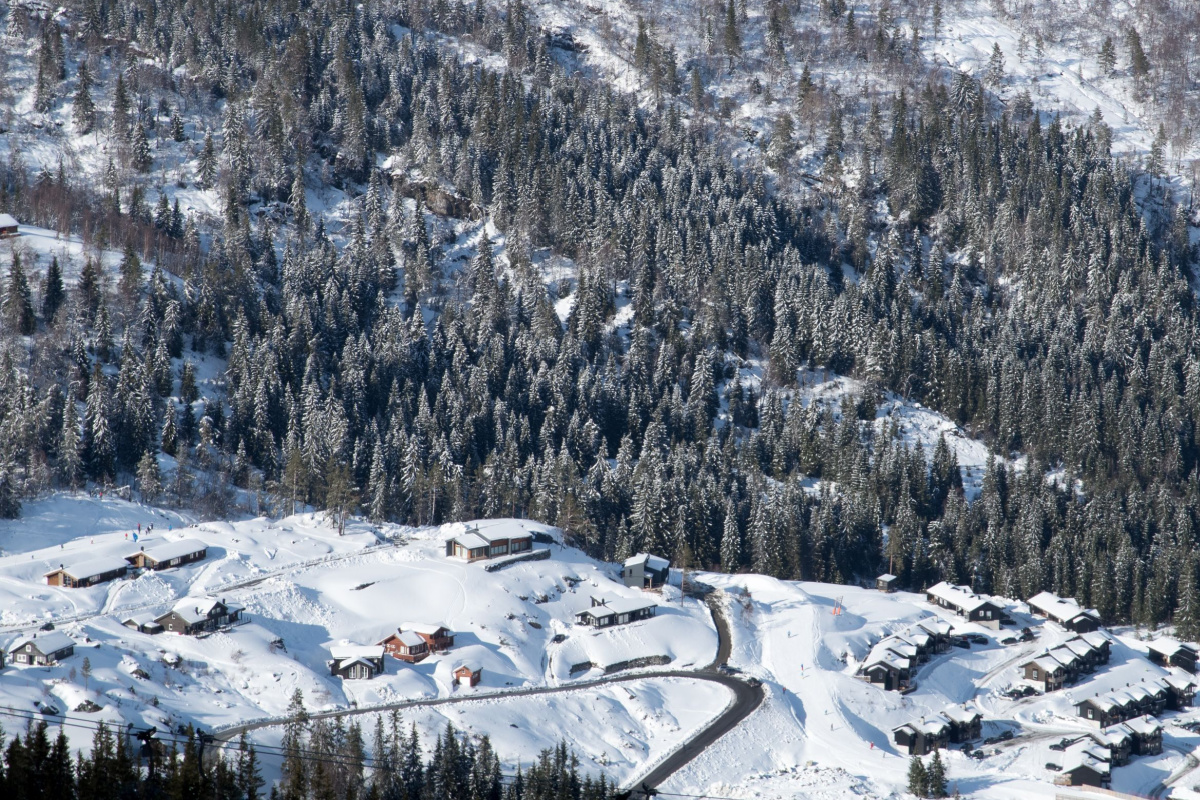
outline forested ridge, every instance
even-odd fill
[[[1014,597],[1048,588],[1100,609],[1108,621],[1175,622],[1186,636],[1200,633],[1195,546],[1200,515],[1200,368],[1187,209],[1175,209],[1159,183],[1112,160],[1104,122],[1073,128],[1023,109],[1001,110],[969,75],[884,98],[823,96],[824,161],[813,192],[787,192],[770,166],[735,162],[677,79],[659,104],[645,104],[561,69],[518,1],[498,13],[480,3],[212,3],[72,1],[55,21],[12,10],[7,24],[40,35],[37,64],[49,103],[82,105],[78,63],[109,77],[112,104],[77,123],[106,126],[118,148],[106,185],[79,185],[62,172],[30,173],[15,156],[0,171],[0,203],[27,219],[126,250],[116,282],[92,264],[71,288],[51,271],[36,288],[14,258],[2,307],[7,365],[0,375],[4,509],[53,486],[136,482],[143,493],[221,513],[244,486],[288,511],[293,501],[417,525],[494,516],[527,516],[557,525],[593,555],[616,559],[645,548],[697,566],[815,580],[855,581],[889,568],[913,589],[943,579]],[[146,136],[184,138],[172,107],[182,96],[220,110],[220,130],[196,138],[195,183],[219,188],[225,220],[212,230],[142,188]],[[869,424],[885,390],[933,407],[989,443],[997,454],[978,498],[968,504],[952,448],[915,449]],[[796,401],[800,366],[858,377],[870,388],[838,407]],[[361,212],[336,236],[304,202],[306,181],[361,191]],[[448,212],[494,223],[495,244],[483,233],[470,263],[450,262]],[[579,269],[570,316],[561,324],[553,304],[569,287],[543,284],[535,258],[548,250]],[[189,360],[201,352],[228,358],[224,395],[199,398]],[[507,65],[497,71],[461,61],[457,44],[464,35]],[[612,317],[626,298],[634,310],[627,330]],[[179,468],[160,476],[155,452],[175,457]],[[760,366],[766,377],[757,391],[739,379]],[[803,118],[812,85],[800,86],[797,123]],[[157,264],[146,281],[139,260]]]

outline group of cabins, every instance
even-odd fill
[[[331,659],[328,663],[331,675],[347,680],[368,680],[385,673],[385,655],[409,663],[416,663],[423,660],[431,654],[445,652],[454,646],[455,634],[440,624],[407,623],[375,645],[338,645],[330,647]],[[467,683],[471,686],[476,686],[482,678],[482,669],[477,661],[467,660],[456,665],[452,673],[456,683]]]
[[[1104,728],[1144,716],[1157,716],[1167,709],[1181,710],[1191,706],[1195,697],[1195,684],[1193,679],[1177,673],[1172,673],[1162,677],[1151,678],[1105,693],[1096,693],[1075,703],[1078,716],[1098,728]]]
[[[125,577],[131,568],[137,569],[162,570],[205,559],[207,555],[207,544],[195,539],[183,539],[177,541],[160,543],[149,548],[143,547],[138,551],[123,558],[113,557],[101,557],[75,563],[68,567],[64,564],[45,574],[46,584],[68,588],[83,588]]]
[[[397,659],[409,663],[417,663],[434,653],[443,652],[454,646],[455,635],[444,626],[438,624],[416,623],[406,623],[378,643],[388,654]]]
[[[933,616],[913,624],[903,631],[884,638],[873,647],[863,663],[859,674],[869,682],[890,691],[899,691],[908,687],[919,664],[925,662],[934,654],[949,650],[952,625]]]
[[[927,600],[932,604],[948,609],[966,620],[994,630],[999,630],[1002,621],[1006,618],[1004,606],[990,597],[974,593],[969,587],[952,585],[944,580],[926,589]]]
[[[1044,693],[1054,691],[1074,682],[1083,674],[1093,672],[1097,666],[1108,664],[1111,652],[1111,639],[1101,631],[1092,631],[1075,636],[1059,645],[1049,649],[1022,664],[1023,678]]]
[[[1110,787],[1112,768],[1127,765],[1133,755],[1153,756],[1161,754],[1163,749],[1162,724],[1151,716],[1140,716],[1112,726],[1100,731],[1082,736],[1070,743],[1065,751],[1073,763],[1062,770],[1054,781],[1059,785]]]
[[[982,729],[982,717],[979,711],[963,706],[950,706],[941,713],[912,722],[906,723],[893,729],[893,738],[896,744],[906,749],[907,754],[923,756],[937,749],[945,748],[948,744],[969,742],[980,738]]]

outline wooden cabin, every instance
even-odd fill
[[[967,620],[995,630],[999,630],[1005,610],[1001,604],[986,596],[976,594],[965,586],[956,586],[943,581],[928,588],[926,592],[928,602],[950,610]]]
[[[590,608],[576,614],[577,624],[600,628],[608,627],[647,619],[655,616],[657,604],[647,600],[620,598],[609,599],[592,597]]]
[[[215,630],[221,627],[240,621],[243,607],[210,597],[202,598],[185,598],[177,603],[171,610],[155,619],[164,631],[192,635]]]
[[[330,646],[332,660],[329,665],[331,675],[347,680],[369,680],[385,672],[384,657],[384,647],[380,645],[371,646],[351,645]]]
[[[1196,672],[1198,653],[1196,645],[1167,638],[1161,638],[1148,643],[1148,657],[1151,662],[1166,667],[1174,666],[1192,673]]]
[[[51,632],[43,635],[35,635],[31,638],[19,640],[8,650],[11,663],[32,666],[52,666],[74,654],[75,641],[63,632]]]
[[[470,562],[530,551],[532,547],[532,534],[525,532],[517,532],[510,535],[501,535],[493,533],[487,533],[478,528],[473,528],[464,533],[446,540],[445,547],[445,556],[463,559]]]
[[[1051,620],[1076,633],[1089,633],[1101,627],[1101,619],[1098,610],[1081,607],[1077,601],[1072,598],[1062,598],[1051,592],[1043,591],[1031,597],[1026,601],[1031,611],[1035,614]]]
[[[876,582],[876,590],[888,593],[892,593],[896,591],[897,587],[898,577],[889,573],[885,573],[877,577]]]
[[[403,631],[399,630],[377,643],[391,656],[408,663],[416,663],[425,659],[430,653],[428,641],[415,631]]]
[[[172,542],[164,542],[147,548],[143,547],[137,552],[124,558],[132,567],[156,570],[161,570],[199,561],[205,559],[207,554],[207,544],[195,539],[184,539]]]
[[[0,239],[5,238],[14,237],[19,235],[19,223],[14,217],[6,213],[0,213]]]
[[[129,566],[124,559],[112,557],[100,557],[77,563],[70,566],[63,565],[45,574],[47,584],[69,588],[83,588],[125,577]]]
[[[657,589],[664,585],[669,579],[670,563],[667,559],[646,553],[640,553],[624,561],[622,572],[622,578],[625,586],[646,589]]]

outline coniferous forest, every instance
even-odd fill
[[[911,589],[943,579],[1018,598],[1046,588],[1098,608],[1109,622],[1175,623],[1186,637],[1200,633],[1196,580],[1200,521],[1200,343],[1188,218],[1156,179],[1110,157],[1111,131],[1099,120],[1075,127],[1018,104],[1002,107],[971,77],[925,81],[887,96],[859,96],[801,83],[794,124],[826,130],[820,168],[801,193],[768,164],[730,159],[728,133],[706,116],[700,70],[653,52],[662,97],[648,104],[560,68],[519,0],[500,8],[451,0],[375,3],[172,0],[69,0],[54,19],[14,8],[5,24],[38,39],[37,89],[112,142],[107,179],[93,186],[62,170],[28,170],[17,153],[0,167],[0,208],[124,255],[115,274],[90,261],[70,286],[57,265],[5,264],[0,381],[0,512],[15,517],[23,500],[58,487],[134,485],[144,498],[225,514],[243,488],[279,514],[303,504],[414,525],[518,515],[556,525],[589,553],[611,559],[650,549],[684,565],[842,583],[892,570]],[[941,412],[994,451],[978,496],[969,500],[951,447],[916,448],[872,423],[887,392]],[[221,219],[199,220],[121,176],[154,172],[149,139],[193,140],[197,171],[175,179],[220,191]],[[867,389],[834,405],[799,402],[799,368],[857,378]],[[306,202],[305,186],[321,183],[358,196],[356,215],[336,232]],[[452,218],[489,222],[469,259],[449,261]],[[537,264],[546,252],[575,263],[577,285],[546,285]],[[196,365],[204,357],[227,359],[219,391],[198,392]],[[185,132],[178,107],[213,109],[212,130]],[[769,152],[786,161],[792,131],[782,125]],[[488,59],[466,61],[455,43],[467,37]],[[573,295],[565,323],[554,306]],[[179,465],[161,474],[156,453]]]
[[[535,755],[514,773],[504,773],[487,737],[469,739],[449,725],[425,757],[416,729],[406,732],[398,715],[377,718],[372,744],[368,745],[358,724],[307,718],[301,707],[287,727],[282,745],[262,754],[245,740],[222,747],[192,729],[166,743],[160,738],[139,739],[101,723],[96,724],[89,754],[72,754],[67,736],[62,730],[52,742],[45,722],[31,722],[8,741],[0,766],[0,791],[11,800],[318,800],[608,800],[613,790],[603,777],[581,776],[577,757],[563,744]],[[273,760],[283,777],[268,789],[263,777],[263,757]]]

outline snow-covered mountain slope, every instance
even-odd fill
[[[727,591],[733,635],[731,663],[764,680],[769,689],[766,702],[735,736],[725,738],[662,785],[663,792],[706,793],[735,798],[798,796],[823,799],[904,797],[910,757],[893,743],[892,728],[940,712],[951,704],[967,704],[982,711],[984,737],[1012,729],[1014,740],[982,748],[990,755],[977,761],[953,746],[945,754],[951,787],[976,798],[1055,797],[1054,776],[1044,764],[1065,762],[1072,754],[1050,750],[1049,744],[1096,729],[1077,717],[1072,702],[1168,673],[1146,659],[1147,646],[1131,631],[1118,631],[1110,662],[1061,691],[1012,701],[1000,693],[1020,682],[1019,664],[1074,634],[1027,614],[1024,604],[1009,600],[1017,626],[1030,625],[1038,635],[1036,642],[1001,645],[996,640],[1012,634],[984,629],[926,603],[920,594],[885,594],[857,587],[781,581],[764,577],[703,574],[697,577]],[[986,635],[990,643],[937,655],[917,671],[915,690],[906,696],[867,684],[853,674],[873,644],[917,620],[934,614],[952,623],[956,632]],[[1113,771],[1113,788],[1145,795],[1184,764],[1184,755],[1200,744],[1200,738],[1177,724],[1199,718],[1200,712],[1164,713],[1165,745],[1164,755],[1139,757]]]
[[[600,631],[574,625],[574,614],[590,605],[590,598],[646,597],[616,581],[620,570],[557,544],[537,544],[552,551],[550,559],[512,564],[494,572],[444,556],[444,540],[467,529],[461,524],[417,530],[352,522],[342,537],[318,515],[188,525],[187,516],[128,503],[114,497],[58,496],[27,505],[25,519],[0,525],[0,600],[5,648],[48,620],[80,642],[75,656],[49,669],[12,666],[0,673],[4,705],[27,713],[49,704],[75,718],[73,710],[89,699],[102,710],[79,714],[80,720],[155,726],[171,730],[185,722],[211,729],[284,714],[294,690],[301,690],[311,711],[565,684],[602,675],[605,666],[640,658],[682,669],[708,665],[716,651],[716,634],[707,608],[671,587],[651,598],[660,604],[656,618]],[[512,743],[505,752],[514,758],[567,737],[581,755],[617,779],[669,749],[724,708],[730,698],[710,686],[658,678],[643,685],[600,687],[587,692],[490,701],[478,707],[413,712],[431,738],[447,719],[474,733],[490,732]],[[345,643],[372,644],[412,621],[444,624],[457,634],[454,649],[411,665],[387,657],[385,674],[370,680],[343,681],[328,672],[329,646]],[[98,557],[123,557],[139,548],[186,537],[202,540],[209,548],[205,561],[80,590],[45,585],[44,571]],[[208,594],[245,606],[250,623],[203,637],[142,634],[121,624],[136,611],[164,612],[179,598]],[[531,532],[557,538],[556,531],[530,522],[488,519],[470,527]],[[478,687],[459,687],[450,672],[466,660],[481,665],[484,677]],[[516,722],[525,733],[516,738],[501,730]],[[86,746],[89,738],[70,732],[74,746]],[[576,738],[575,727],[591,732]],[[91,673],[81,671],[86,656]]]

